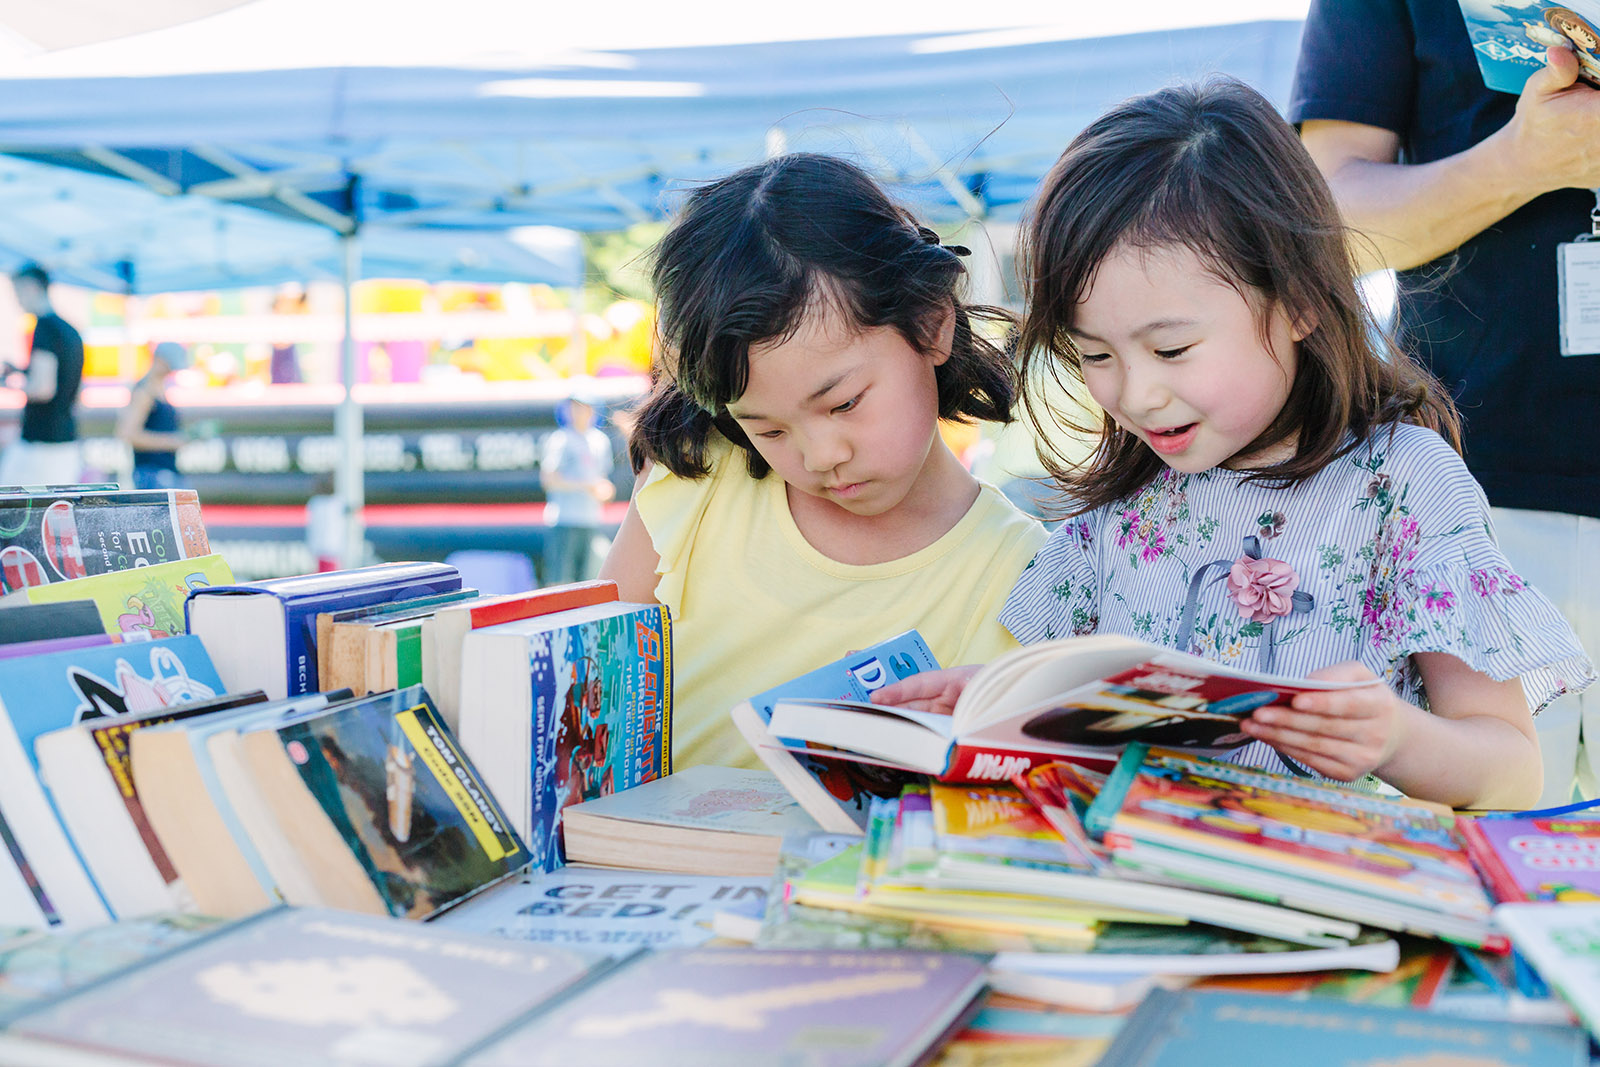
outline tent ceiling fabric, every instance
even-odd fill
[[[244,4],[249,0],[0,0],[0,31],[12,37],[13,50],[23,54],[43,50],[65,49],[144,33],[212,15]]]
[[[1177,79],[1221,71],[1243,78],[1281,104],[1287,99],[1304,2],[1247,0],[1242,10],[1290,17],[1085,37],[1083,26],[979,27],[948,23],[943,33],[594,51],[600,40],[545,35],[540,59],[472,54],[475,65],[343,66],[106,78],[68,74],[93,49],[108,57],[144,41],[199,34],[310,0],[261,0],[213,18],[134,39],[38,58],[0,81],[0,147],[44,162],[140,180],[163,193],[194,192],[338,228],[350,220],[440,228],[543,224],[590,230],[614,229],[669,213],[675,190],[785,149],[844,153],[896,186],[903,200],[934,220],[1014,216],[1070,137],[1108,104]],[[1124,29],[1179,21],[1178,5],[1152,0],[1155,16]],[[444,34],[440,53],[459,62],[462,33]],[[504,0],[463,0],[463,20],[480,7],[510,8]],[[1084,27],[1110,29],[1102,14]]]

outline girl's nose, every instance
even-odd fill
[[[807,440],[804,455],[805,467],[809,473],[825,473],[834,469],[850,457],[849,445],[844,435],[833,431],[814,433]]]
[[[1125,413],[1137,419],[1157,413],[1167,404],[1171,397],[1171,392],[1159,365],[1145,365],[1135,364],[1124,369],[1119,405]]]

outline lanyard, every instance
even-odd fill
[[[1596,201],[1594,208],[1590,210],[1591,234],[1578,236],[1577,240],[1600,240],[1600,187],[1594,190]]]

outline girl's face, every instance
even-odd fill
[[[1122,427],[1139,438],[1169,466],[1187,474],[1215,468],[1261,466],[1292,457],[1292,441],[1252,455],[1241,451],[1273,422],[1287,400],[1297,367],[1297,342],[1304,337],[1279,306],[1272,309],[1264,342],[1255,305],[1208,270],[1191,250],[1177,246],[1142,249],[1121,245],[1097,267],[1070,333],[1082,355],[1083,377],[1092,397]]]
[[[924,476],[937,435],[938,405],[935,368],[948,358],[954,319],[948,319],[935,356],[920,353],[892,326],[860,330],[829,308],[808,316],[798,331],[783,342],[751,346],[747,388],[727,409],[765,460],[794,489],[829,502],[856,516],[887,514],[926,486]]]

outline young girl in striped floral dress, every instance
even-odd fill
[[[1026,359],[1081,379],[1104,414],[1096,453],[1083,466],[1050,456],[1067,517],[1016,584],[1000,619],[1022,643],[1096,632],[1124,633],[1237,667],[1385,684],[1309,695],[1255,711],[1242,727],[1254,740],[1232,757],[1253,766],[1310,773],[1464,807],[1526,807],[1540,794],[1541,764],[1532,716],[1555,695],[1587,686],[1594,672],[1560,613],[1522,581],[1495,544],[1485,497],[1458,455],[1458,418],[1448,395],[1403,353],[1383,354],[1384,339],[1358,298],[1353,263],[1332,197],[1291,127],[1257,93],[1237,82],[1219,80],[1139,97],[1113,109],[1075,139],[1044,182],[1024,243],[1030,304],[1020,340]],[[948,709],[975,667],[910,678],[874,696],[882,702]],[[1071,424],[1069,412],[1042,413]]]

